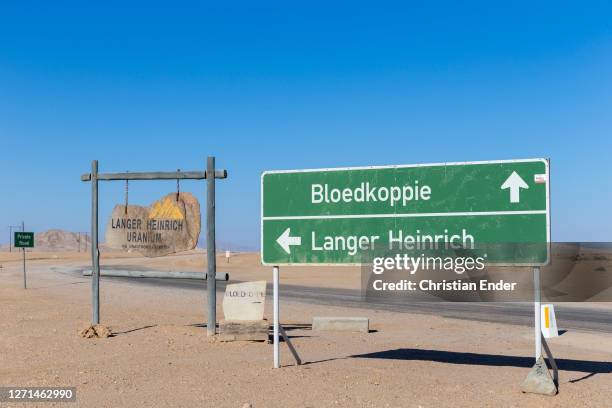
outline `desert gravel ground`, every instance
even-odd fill
[[[560,394],[554,397],[521,394],[519,387],[533,361],[533,332],[528,327],[443,318],[436,316],[318,305],[282,300],[282,321],[306,364],[295,366],[285,345],[281,346],[283,369],[272,370],[272,345],[263,343],[222,343],[208,338],[202,324],[206,321],[205,292],[136,284],[126,281],[102,279],[102,320],[116,335],[106,339],[82,339],[76,333],[90,321],[90,279],[55,271],[59,267],[87,265],[87,254],[29,253],[29,290],[23,290],[19,254],[0,254],[0,386],[77,386],[77,407],[169,407],[173,406],[242,407],[248,403],[256,407],[610,407],[612,399],[612,334],[571,331],[550,342],[560,366]],[[283,278],[299,285],[359,288],[358,272],[340,268],[336,271],[296,268],[283,272]],[[193,253],[186,256],[151,260],[120,254],[104,254],[103,265],[139,265],[156,269],[201,270],[201,254]],[[310,329],[311,318],[315,316],[367,316],[371,322],[371,334],[315,332]],[[266,278],[270,272],[257,264],[257,256],[234,257],[228,266],[218,259],[219,270],[227,270],[242,280]],[[271,317],[271,305],[267,302],[266,315]]]

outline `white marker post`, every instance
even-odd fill
[[[279,267],[274,265],[273,270],[273,326],[274,368],[280,368],[280,359],[279,336]]]
[[[542,333],[545,339],[557,337],[559,336],[553,304],[542,304],[541,309]],[[543,345],[545,347],[544,342]]]

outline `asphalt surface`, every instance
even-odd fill
[[[412,301],[404,299],[383,299],[365,300],[359,290],[312,287],[280,284],[280,298],[288,300],[312,304],[384,310],[405,313],[429,314],[457,319],[512,324],[533,327],[534,321],[533,303],[470,302]],[[554,305],[559,330],[576,330],[612,333],[612,303],[609,310],[599,307],[574,306],[570,304],[558,303]],[[138,285],[150,285],[188,290],[201,290],[205,296],[206,290],[206,282],[201,280],[139,278],[100,277],[104,280],[111,280],[128,282]],[[225,290],[226,281],[217,281],[217,291],[221,297]],[[272,293],[272,287],[268,284],[268,293]]]

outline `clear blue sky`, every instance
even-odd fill
[[[262,170],[542,157],[551,158],[553,240],[609,241],[612,234],[612,8],[608,2],[511,2],[427,2],[403,3],[307,2],[308,6],[290,7],[286,2],[259,4],[232,2],[191,3],[119,2],[22,2],[4,3],[0,17],[0,117],[1,159],[0,242],[8,241],[8,225],[25,220],[27,229],[37,231],[53,227],[76,231],[89,231],[90,189],[78,176],[89,171],[91,159],[99,159],[101,171],[202,169],[207,155],[214,154],[231,176],[218,184],[218,240],[256,249],[259,241],[259,177]],[[145,204],[174,189],[174,182],[132,183],[130,191],[133,204]],[[101,219],[103,225],[114,204],[123,201],[123,184],[102,184]],[[204,183],[183,183],[182,189],[203,194]]]

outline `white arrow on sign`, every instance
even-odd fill
[[[287,228],[277,239],[276,241],[284,250],[287,254],[291,254],[290,247],[292,245],[301,245],[301,237],[296,237],[290,236],[290,228]]]
[[[510,189],[510,203],[520,203],[520,188],[528,189],[529,187],[523,179],[514,171],[512,173],[501,186],[501,189]]]

